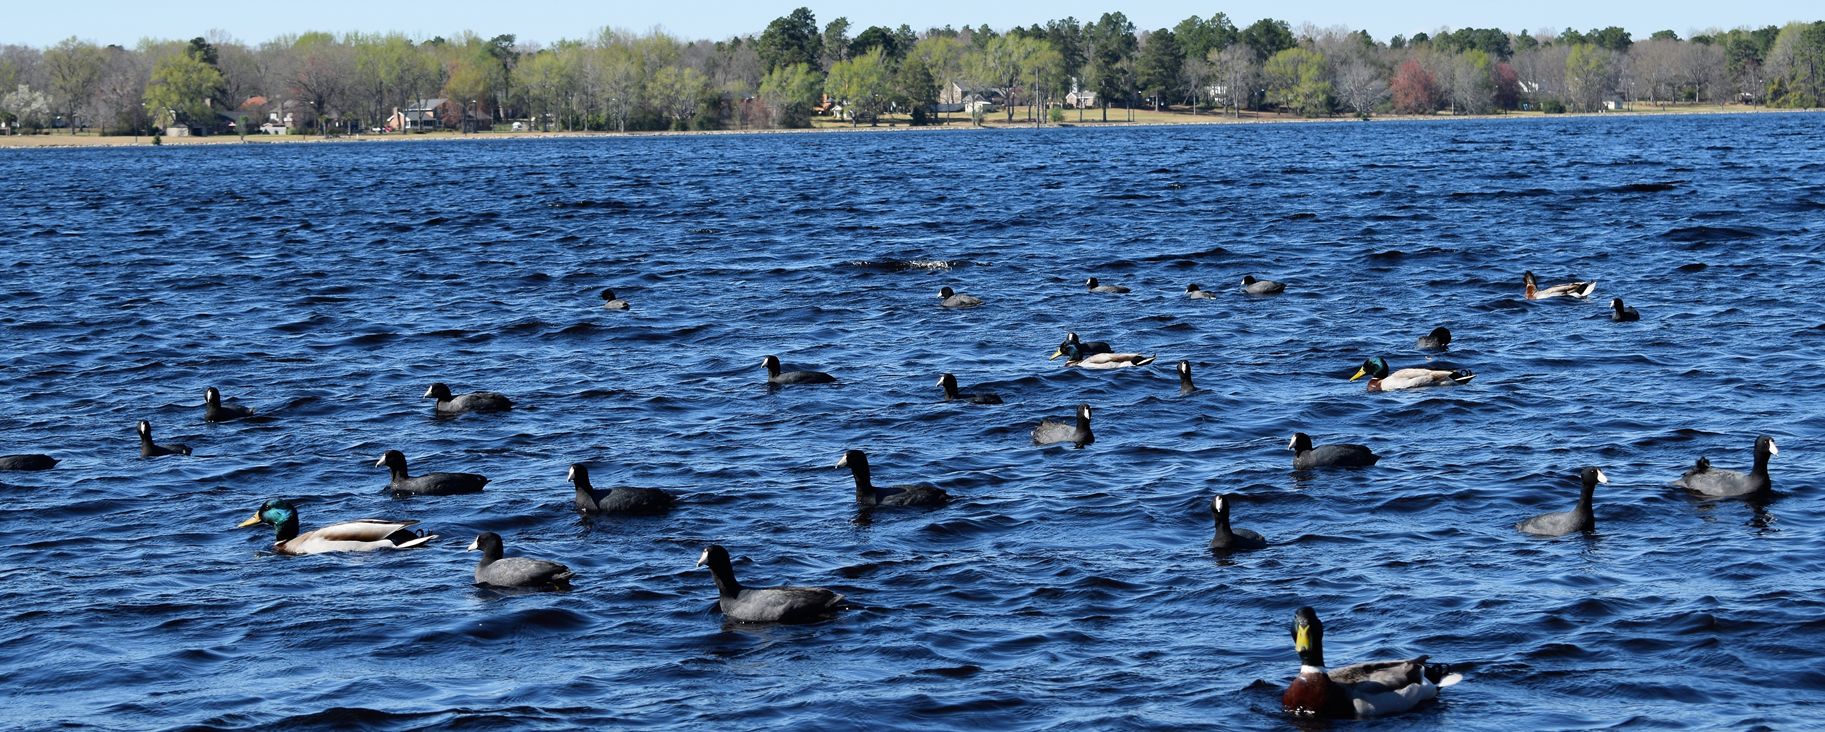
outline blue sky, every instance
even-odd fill
[[[641,31],[657,25],[686,38],[719,38],[759,31],[771,20],[799,6],[792,2],[766,3],[738,0],[678,0],[673,2],[442,0],[432,2],[214,3],[194,5],[185,13],[139,0],[79,0],[73,3],[15,2],[1,14],[0,42],[45,46],[72,35],[97,42],[130,45],[142,37],[190,38],[218,28],[246,41],[259,42],[283,33],[306,31],[400,31],[427,38],[469,29],[485,36],[507,33],[542,42],[581,37],[606,24]],[[807,2],[821,24],[844,15],[859,29],[870,25],[955,26],[984,24],[998,29],[1068,16],[1091,20],[1110,10],[1121,10],[1141,28],[1169,27],[1187,16],[1224,12],[1241,26],[1263,17],[1368,30],[1377,39],[1441,27],[1497,27],[1508,30],[1619,25],[1642,37],[1657,29],[1674,29],[1684,38],[1691,29],[1765,25],[1825,18],[1825,6],[1816,1],[1762,0],[1744,5],[1686,0],[1600,2],[1560,0],[1467,3],[1430,0],[1385,4],[1337,0],[1188,2],[1166,0],[1015,2],[987,3],[958,0],[918,0],[914,2]]]

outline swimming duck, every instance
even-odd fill
[[[1636,308],[1625,306],[1623,302],[1620,298],[1614,298],[1611,303],[1612,311],[1611,319],[1616,322],[1631,322],[1640,320],[1640,315]]]
[[[976,404],[994,405],[1004,403],[998,395],[992,394],[961,394],[955,377],[951,374],[946,373],[941,375],[938,385],[943,389],[946,401],[963,401]]]
[[[1277,294],[1284,292],[1286,285],[1280,282],[1265,280],[1258,280],[1251,275],[1245,275],[1241,282],[1244,292],[1248,294],[1259,295]]]
[[[1441,664],[1427,664],[1427,656],[1401,660],[1360,663],[1326,670],[1322,644],[1323,626],[1312,607],[1301,607],[1296,611],[1293,632],[1296,650],[1301,662],[1300,673],[1283,695],[1283,711],[1307,717],[1346,719],[1386,716],[1407,711],[1424,701],[1435,698],[1440,689],[1462,681],[1461,675],[1448,673],[1448,668]]]
[[[1780,454],[1772,437],[1764,435],[1757,438],[1754,447],[1754,464],[1751,472],[1747,474],[1726,470],[1712,468],[1707,458],[1700,457],[1695,466],[1670,484],[1707,496],[1720,497],[1740,496],[1770,490],[1772,485],[1768,472],[1769,457]]]
[[[1371,377],[1367,384],[1367,391],[1388,391],[1440,386],[1455,386],[1469,383],[1476,375],[1465,369],[1451,371],[1420,368],[1406,368],[1390,373],[1389,367],[1383,358],[1375,357],[1367,360],[1355,375],[1349,380],[1353,381],[1366,375]]]
[[[569,580],[575,575],[565,565],[551,561],[518,557],[503,557],[504,547],[500,535],[486,531],[478,536],[465,550],[484,552],[473,573],[475,584],[507,588],[568,589]]]
[[[601,291],[600,295],[604,303],[604,308],[612,310],[629,310],[631,306],[626,300],[617,298],[612,289],[605,289]]]
[[[1416,348],[1424,350],[1442,350],[1448,347],[1452,338],[1451,333],[1447,328],[1440,326],[1427,335],[1419,337],[1416,344]]]
[[[1186,360],[1180,360],[1177,365],[1177,369],[1180,379],[1180,394],[1184,395],[1192,393],[1198,389],[1192,383],[1190,363]]]
[[[218,390],[214,387],[207,387],[205,394],[205,422],[222,422],[252,416],[255,410],[247,407],[235,405],[225,406],[221,404],[221,397]]]
[[[406,457],[399,450],[388,450],[374,466],[389,468],[391,474],[389,488],[395,496],[410,495],[443,496],[476,493],[482,492],[489,479],[479,474],[433,472],[416,477],[408,476]]]
[[[1050,356],[1048,360],[1056,359],[1062,355],[1068,356],[1068,360],[1101,353],[1111,353],[1114,349],[1106,342],[1095,341],[1083,343],[1075,332],[1067,332],[1067,338],[1059,346],[1055,353]],[[1073,352],[1080,355],[1071,356]]]
[[[729,553],[720,545],[712,545],[705,548],[695,566],[709,566],[719,591],[719,608],[729,621],[745,623],[797,623],[812,622],[832,617],[837,610],[844,609],[843,595],[822,588],[810,587],[777,587],[754,589],[745,588],[734,578]]]
[[[141,457],[148,457],[174,455],[191,456],[191,449],[185,444],[175,444],[163,446],[154,444],[151,435],[151,428],[149,422],[141,419],[136,426],[141,442]]]
[[[951,287],[945,286],[940,289],[941,306],[948,308],[965,308],[979,306],[983,304],[982,300],[973,296],[955,293]]]
[[[1089,277],[1086,283],[1089,292],[1102,293],[1126,293],[1131,292],[1129,288],[1121,286],[1109,285],[1101,285],[1096,277]]]
[[[1196,283],[1187,285],[1185,292],[1190,299],[1216,299],[1216,295],[1209,292],[1201,290]]]
[[[782,372],[782,365],[776,356],[769,355],[763,358],[762,365],[768,370],[768,383],[773,384],[819,384],[836,382],[836,378],[827,373],[812,371],[798,371]]]
[[[1208,547],[1214,550],[1244,551],[1261,549],[1267,547],[1267,542],[1259,533],[1245,529],[1232,529],[1230,525],[1229,510],[1229,501],[1226,496],[1219,494],[1213,498],[1210,509],[1215,521],[1215,534]]]
[[[1583,298],[1588,296],[1594,291],[1595,281],[1576,281],[1553,285],[1542,289],[1537,287],[1535,276],[1531,271],[1524,272],[1525,299],[1535,300],[1566,296]]]
[[[506,411],[511,409],[512,401],[500,393],[478,391],[455,396],[445,384],[440,382],[431,384],[423,398],[436,398],[435,412],[440,415],[453,415],[471,411]]]
[[[1067,353],[1066,367],[1074,367],[1101,370],[1145,366],[1150,364],[1156,360],[1157,355],[1148,355],[1136,353],[1117,354],[1113,353],[1101,353],[1079,357]]]
[[[1301,470],[1328,466],[1347,467],[1363,467],[1373,465],[1381,458],[1365,446],[1352,444],[1332,444],[1315,448],[1310,437],[1303,432],[1293,434],[1287,448],[1295,453],[1294,470]]]
[[[582,464],[572,464],[567,474],[567,481],[574,483],[577,510],[584,515],[647,513],[663,511],[672,507],[674,500],[673,496],[659,489],[631,487],[615,487],[608,490],[595,490],[591,484],[587,467]]]
[[[1063,419],[1045,418],[1032,432],[1033,445],[1044,445],[1065,442],[1074,442],[1074,449],[1080,449],[1095,442],[1095,438],[1091,430],[1091,409],[1086,403],[1078,407],[1074,424]]]
[[[1595,486],[1599,483],[1609,483],[1606,475],[1599,468],[1587,466],[1580,473],[1582,488],[1579,501],[1572,511],[1542,514],[1516,524],[1516,528],[1523,533],[1549,537],[1557,537],[1576,532],[1587,532],[1595,529],[1592,502]]]
[[[18,454],[14,455],[0,456],[0,471],[37,471],[50,469],[61,460],[42,454]]]
[[[272,498],[263,503],[253,516],[238,525],[242,528],[264,523],[275,527],[275,542],[272,548],[275,553],[286,555],[304,555],[322,553],[368,551],[417,547],[437,538],[411,529],[419,521],[392,521],[369,519],[334,524],[300,534],[297,510],[283,498]]]
[[[867,457],[862,450],[848,450],[836,464],[836,468],[848,467],[851,471],[856,485],[856,499],[858,503],[867,506],[933,506],[945,504],[949,499],[947,492],[939,488],[927,486],[908,485],[877,487],[873,486]]]

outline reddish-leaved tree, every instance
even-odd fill
[[[1493,90],[1493,100],[1499,109],[1509,110],[1518,109],[1520,95],[1520,87],[1516,70],[1506,62],[1496,62],[1491,67],[1490,74]]]
[[[1410,59],[1401,66],[1390,82],[1394,104],[1396,111],[1403,114],[1430,114],[1438,109],[1442,93],[1435,76],[1420,65],[1417,60]]]

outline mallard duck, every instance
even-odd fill
[[[1101,353],[1110,353],[1114,350],[1107,342],[1093,341],[1083,343],[1075,332],[1068,332],[1067,337],[1059,346],[1055,352],[1047,360],[1055,359],[1061,356],[1068,356],[1068,360]],[[1070,356],[1073,352],[1080,355]]]
[[[1531,271],[1526,271],[1524,275],[1525,299],[1535,300],[1566,296],[1583,298],[1589,296],[1594,290],[1596,281],[1577,281],[1553,285],[1545,288],[1537,288],[1535,277]]]
[[[613,310],[629,310],[631,307],[629,302],[623,299],[618,298],[612,289],[603,289],[600,294],[601,298],[604,302],[603,308]]]
[[[1375,357],[1367,360],[1350,380],[1353,381],[1366,375],[1371,377],[1367,384],[1367,391],[1387,391],[1439,386],[1455,386],[1468,384],[1476,375],[1465,368],[1452,371],[1421,368],[1406,368],[1390,373],[1389,367],[1383,358]]]
[[[1609,484],[1607,477],[1599,468],[1588,466],[1581,470],[1580,477],[1582,484],[1580,499],[1572,511],[1541,514],[1515,525],[1520,532],[1541,536],[1557,537],[1576,532],[1594,531],[1594,514],[1592,510],[1592,502],[1595,486],[1599,483]]]
[[[1611,302],[1612,312],[1611,319],[1616,322],[1628,322],[1639,321],[1641,316],[1636,308],[1625,306],[1622,299],[1616,298]]]
[[[1244,292],[1253,295],[1265,295],[1283,293],[1286,287],[1284,283],[1266,280],[1258,280],[1251,275],[1245,275],[1241,282]]]
[[[1764,435],[1757,438],[1754,447],[1754,466],[1749,474],[1712,468],[1707,458],[1700,457],[1695,466],[1670,484],[1707,496],[1720,497],[1740,496],[1770,490],[1772,485],[1768,470],[1769,457],[1780,454],[1772,437]]]
[[[938,385],[942,388],[946,401],[962,401],[976,404],[993,405],[1003,404],[1003,400],[997,394],[960,394],[957,381],[952,374],[946,373],[941,375]]]
[[[273,551],[279,554],[294,555],[410,548],[420,546],[439,537],[410,530],[419,521],[394,521],[367,519],[335,524],[300,534],[297,510],[282,497],[266,500],[253,516],[238,525],[242,528],[264,523],[274,526],[276,531]]]
[[[1203,291],[1196,283],[1188,284],[1185,291],[1189,299],[1216,299],[1217,296],[1207,291]]]
[[[817,384],[832,383],[837,380],[834,376],[821,372],[800,370],[796,371],[782,372],[782,365],[776,356],[769,355],[763,358],[762,364],[768,372],[768,383],[782,385],[799,384]]]
[[[1259,533],[1245,529],[1232,529],[1230,523],[1228,498],[1223,495],[1218,495],[1213,498],[1210,508],[1215,524],[1214,536],[1209,545],[1212,550],[1246,551],[1261,549],[1267,547],[1267,542]]]
[[[449,387],[440,382],[431,384],[423,398],[436,399],[435,412],[439,415],[454,415],[472,411],[509,411],[513,405],[510,399],[500,393],[479,391],[454,396]]]
[[[1101,285],[1096,277],[1091,277],[1087,279],[1086,285],[1089,292],[1102,293],[1127,293],[1131,290],[1127,287],[1112,285]]]
[[[848,450],[836,464],[836,468],[848,467],[851,471],[855,482],[857,503],[867,506],[933,506],[945,504],[949,499],[947,492],[942,489],[928,486],[908,485],[890,486],[877,488],[872,484],[868,458],[862,450]]]
[[[465,550],[484,552],[472,575],[476,584],[507,588],[540,589],[568,589],[569,581],[574,575],[564,564],[550,561],[520,557],[503,557],[504,545],[498,534],[486,532],[477,536]]]
[[[945,286],[940,289],[941,306],[948,308],[965,308],[979,306],[983,304],[982,300],[976,297],[965,294],[957,294],[950,286]]]
[[[244,406],[232,405],[226,406],[222,405],[219,391],[214,387],[207,387],[205,393],[205,422],[223,422],[251,416],[255,413],[253,409]]]
[[[50,469],[61,460],[42,454],[18,454],[14,455],[0,456],[0,471],[37,471]]]
[[[1192,383],[1190,363],[1186,360],[1180,360],[1177,365],[1177,369],[1180,379],[1180,395],[1186,395],[1195,392],[1198,388]]]
[[[646,513],[659,512],[671,508],[674,502],[673,496],[659,489],[631,487],[617,487],[606,490],[596,490],[591,483],[588,468],[582,464],[572,464],[567,473],[567,480],[575,485],[575,503],[579,512],[586,515]]]
[[[1335,669],[1326,669],[1322,644],[1323,626],[1312,607],[1301,607],[1296,611],[1293,632],[1296,650],[1301,662],[1300,672],[1283,695],[1283,710],[1301,716],[1343,719],[1384,716],[1404,712],[1438,695],[1438,689],[1459,683],[1462,677],[1441,664],[1427,664],[1428,656],[1402,660],[1359,663]]]
[[[754,589],[744,588],[734,577],[729,553],[720,545],[712,545],[705,548],[695,566],[709,566],[719,591],[719,608],[728,620],[743,623],[797,623],[812,622],[828,618],[845,607],[842,603],[844,596],[826,589],[813,587],[777,587]]]
[[[1086,404],[1081,404],[1076,411],[1075,425],[1065,419],[1045,418],[1032,432],[1033,445],[1044,445],[1065,442],[1074,442],[1074,449],[1080,449],[1095,442],[1095,437],[1091,430],[1091,408]]]
[[[1442,350],[1448,347],[1452,338],[1451,332],[1447,328],[1440,326],[1427,335],[1419,337],[1416,343],[1416,348],[1424,350]]]
[[[407,495],[441,496],[477,493],[482,492],[489,479],[479,474],[433,472],[416,477],[410,477],[405,456],[399,450],[387,450],[376,463],[375,467],[387,467],[390,471],[389,488],[396,497]]]
[[[148,457],[175,455],[191,456],[191,449],[185,444],[176,444],[161,446],[153,443],[149,421],[142,420],[137,423],[137,430],[141,443],[141,457]]]
[[[1294,434],[1289,441],[1288,449],[1295,453],[1294,470],[1301,470],[1328,466],[1347,467],[1364,467],[1373,465],[1381,458],[1365,446],[1352,444],[1333,444],[1315,447],[1310,437],[1304,433],[1300,432]]]
[[[1145,366],[1151,364],[1158,356],[1135,353],[1100,353],[1078,358],[1069,358],[1064,366],[1101,370]]]

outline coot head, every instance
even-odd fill
[[[1441,326],[1433,330],[1428,336],[1428,338],[1434,340],[1442,346],[1450,343],[1451,339],[1451,332],[1446,328]]]
[[[940,292],[940,298],[949,298],[955,295],[954,289],[948,286],[942,286]]]
[[[1191,293],[1200,291],[1200,287],[1195,283],[1193,284],[1188,284],[1185,290],[1186,293]]]
[[[485,532],[478,535],[466,549],[466,551],[473,551],[478,550],[483,552],[485,556],[500,557],[504,551],[504,547],[501,537],[493,532]]]
[[[612,289],[603,289],[600,294],[602,300],[607,301],[612,301],[618,299]]]
[[[383,455],[375,464],[376,467],[388,467],[388,468],[402,471],[406,469],[407,463],[405,456],[399,450],[388,450]]]
[[[1245,275],[1245,277],[1241,280],[1241,284],[1245,287],[1256,283],[1258,280],[1251,275]]]
[[[207,387],[205,393],[205,404],[213,406],[219,406],[221,400],[219,392],[215,387]]]
[[[1293,435],[1289,441],[1289,449],[1297,453],[1300,452],[1313,449],[1313,443],[1310,437],[1306,433],[1298,432]]]
[[[434,398],[440,400],[450,400],[453,396],[451,390],[443,383],[440,382],[431,384],[423,398]]]

